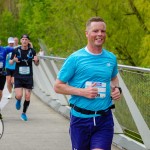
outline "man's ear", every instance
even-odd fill
[[[88,32],[86,30],[85,33],[86,37],[88,37]]]

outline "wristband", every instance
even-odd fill
[[[114,88],[118,88],[121,95],[122,91],[122,88],[120,87],[115,86],[117,87]]]

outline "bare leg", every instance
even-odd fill
[[[15,88],[15,96],[17,100],[21,100],[23,95],[23,88]]]
[[[12,91],[12,85],[11,76],[6,76],[7,86],[7,88],[10,94]]]
[[[10,99],[12,98],[12,90],[13,86],[12,81],[12,77],[10,76],[6,76],[7,86],[7,88],[9,92],[9,94],[7,98]]]

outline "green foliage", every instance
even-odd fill
[[[93,16],[101,16],[106,21],[107,27],[107,40],[104,47],[115,53],[118,57],[119,63],[128,65],[149,67],[150,53],[149,55],[150,44],[149,40],[150,28],[150,0],[116,0],[114,4],[114,0],[109,0],[105,1],[101,0],[59,0],[55,1],[51,0],[13,0],[9,1],[7,0],[5,1],[1,1],[1,5],[3,6],[0,10],[2,12],[0,15],[1,22],[0,23],[0,37],[3,41],[9,37],[8,32],[19,37],[24,33],[28,33],[30,36],[34,46],[38,51],[39,47],[38,42],[41,38],[47,46],[47,54],[59,56],[66,57],[74,51],[86,45],[85,28],[86,21]],[[6,4],[8,4],[9,7],[6,7]]]
[[[141,46],[138,55],[139,53],[140,59],[139,60],[142,66],[146,67],[150,67],[150,34],[146,34],[148,35],[145,35],[145,37],[143,37],[142,45]]]
[[[13,18],[12,13],[7,10],[3,11],[3,12],[1,16],[1,20],[0,25],[1,30],[0,39],[1,39],[3,40],[1,41],[6,40],[8,39],[4,37],[6,37],[13,36],[14,28],[15,27],[13,23]],[[2,36],[3,34],[3,38]]]

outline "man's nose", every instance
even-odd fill
[[[98,32],[98,35],[102,35],[102,31],[100,29]]]

